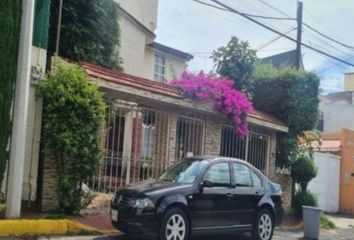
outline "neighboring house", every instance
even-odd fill
[[[260,62],[272,64],[276,67],[278,68],[283,67],[287,67],[296,68],[296,61],[297,49],[282,53],[262,58]],[[300,69],[304,69],[302,58],[301,59]]]
[[[352,91],[345,91],[332,93],[321,97],[321,100],[319,105],[320,113],[320,119],[319,130],[320,130],[326,133],[339,132],[343,128],[354,130],[354,106],[353,104],[354,96]]]
[[[341,129],[339,132],[331,134],[322,134],[322,145],[317,144],[313,145],[315,151],[315,160],[319,168],[318,176],[310,182],[309,187],[310,190],[319,195],[320,207],[324,210],[332,212],[336,212],[337,209],[342,213],[354,215],[354,131],[347,129]]]
[[[154,32],[157,26],[157,16],[158,0],[115,0],[119,5],[120,17],[121,41],[120,56],[123,60],[123,64],[124,72],[130,74],[140,77],[161,82],[172,80],[181,75],[181,73],[187,68],[187,62],[193,58],[193,56],[189,54],[173,48],[154,42],[155,36]]]

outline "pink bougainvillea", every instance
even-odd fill
[[[216,110],[226,116],[233,121],[237,135],[246,136],[248,132],[248,126],[246,119],[247,114],[253,111],[253,107],[252,104],[245,93],[233,89],[233,81],[225,78],[219,78],[206,74],[202,71],[195,75],[185,71],[179,79],[170,82],[171,85],[174,86],[183,91],[184,95],[199,101],[203,101],[210,99],[214,101]]]

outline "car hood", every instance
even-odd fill
[[[182,184],[169,181],[157,180],[148,180],[135,184],[129,185],[119,191],[120,192],[126,195],[133,197],[142,197],[156,194],[175,190],[181,188],[185,188],[190,186],[191,185]]]

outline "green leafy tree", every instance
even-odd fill
[[[61,34],[60,38],[59,55],[65,58],[76,61],[85,61],[103,66],[109,68],[117,70],[121,70],[121,60],[119,56],[120,31],[118,21],[118,9],[114,0],[65,0],[63,5]],[[51,10],[49,45],[49,52],[54,53],[55,49],[57,32],[59,1],[52,1]]]
[[[250,93],[252,92],[253,88],[252,78],[251,78],[254,68],[254,64],[256,60],[256,52],[249,47],[249,43],[246,41],[241,41],[236,37],[232,37],[227,46],[221,47],[214,51],[211,57],[213,59],[215,66],[215,70],[219,75],[230,78],[234,81],[234,87],[238,90]]]
[[[319,99],[319,79],[316,74],[303,71],[298,71],[291,68],[281,68],[279,69],[269,64],[256,63],[253,75],[254,88],[253,95],[253,102],[256,109],[260,110],[273,115],[285,122],[289,127],[289,135],[296,137],[305,131],[313,129],[317,122]]]
[[[82,184],[86,181],[95,173],[100,157],[100,140],[99,129],[104,119],[105,105],[101,94],[96,85],[89,84],[86,75],[82,69],[76,66],[60,63],[47,77],[40,87],[41,93],[44,98],[44,116],[43,123],[45,152],[48,157],[53,157],[55,161],[58,178],[56,189],[57,198],[60,210],[67,214],[71,214],[80,210],[83,206],[84,193],[81,188]]]
[[[317,122],[319,99],[319,79],[316,74],[284,67],[279,69],[269,64],[264,64],[257,62],[253,71],[252,81],[254,85],[253,92],[253,102],[255,109],[268,113],[278,118],[288,125],[289,129],[289,133],[282,136],[281,146],[278,150],[277,155],[277,164],[283,166],[289,166],[291,160],[294,160],[294,155],[298,149],[298,136],[303,135],[304,131],[313,130]]]
[[[0,93],[0,187],[2,182],[7,162],[9,156],[7,148],[11,131],[11,109],[14,92],[14,86],[16,78],[18,48],[20,28],[21,10],[21,0],[5,0],[1,2],[0,15]]]

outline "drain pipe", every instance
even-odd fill
[[[31,59],[32,49],[33,25],[35,4],[35,0],[22,0],[22,10],[20,34],[19,48],[17,66],[17,74],[15,86],[15,96],[13,110],[13,125],[12,129],[10,153],[9,167],[7,188],[6,201],[6,207],[5,218],[19,218],[21,213],[22,188],[23,184],[23,178],[25,158],[26,137],[28,101],[30,82]]]

